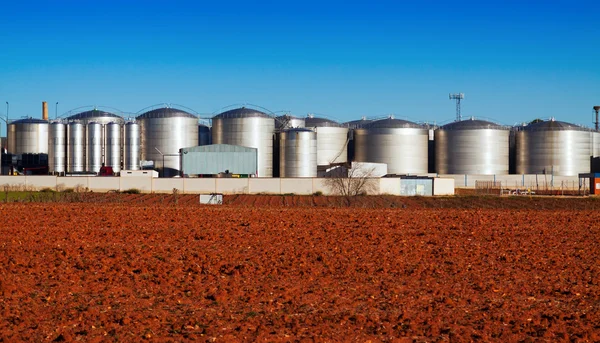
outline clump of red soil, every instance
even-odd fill
[[[3,221],[0,226],[0,341],[180,341],[385,341],[408,342],[450,341],[600,341],[600,212],[593,210],[535,210],[508,208],[424,208],[408,202],[394,208],[326,208],[329,197],[288,198],[286,205],[270,203],[274,197],[257,207],[234,205],[209,207],[169,195],[162,201],[135,201],[128,203],[0,204]],[[382,197],[378,206],[389,206],[393,201]]]

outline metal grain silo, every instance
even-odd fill
[[[212,138],[213,144],[225,144],[238,145],[257,149],[258,159],[258,167],[257,176],[262,177],[273,177],[273,136],[275,129],[275,122],[274,118],[260,111],[254,109],[242,107],[224,112],[214,117],[212,121]]]
[[[600,157],[600,132],[596,131],[594,131],[591,133],[592,145],[592,156],[595,157]]]
[[[124,145],[123,149],[124,153],[124,166],[125,170],[140,170],[140,128],[138,123],[132,122],[127,122],[124,127]]]
[[[87,137],[86,154],[87,158],[86,171],[97,173],[99,172],[103,162],[103,154],[102,156],[104,139],[103,138],[103,128],[101,124],[94,122],[90,122],[87,126]]]
[[[429,133],[427,128],[412,122],[393,118],[388,118],[369,123],[354,131],[355,149],[355,161],[360,162],[386,163],[388,167],[388,174],[426,174],[428,171],[428,147]]]
[[[590,129],[561,121],[550,120],[536,122],[520,128],[516,135],[516,173],[521,174],[550,174],[560,176],[576,176],[580,173],[590,173],[591,144],[590,139]]]
[[[48,147],[48,156],[49,172],[54,173],[62,173],[66,172],[66,165],[67,161],[66,157],[67,141],[67,128],[65,124],[60,122],[54,122],[49,124]]]
[[[203,124],[198,124],[198,146],[210,145],[212,141],[211,130],[211,128]]]
[[[70,122],[67,127],[68,142],[67,155],[67,172],[83,172],[85,169],[85,161],[84,157],[85,149],[85,137],[86,127],[82,123],[76,122]]]
[[[281,132],[280,137],[280,171],[281,177],[317,177],[317,135],[313,130],[302,128],[293,128]]]
[[[197,146],[198,142],[198,117],[179,109],[166,107],[148,111],[137,117],[136,121],[140,124],[141,134],[141,156],[142,160],[153,160],[155,167],[161,170],[161,177],[170,177],[178,175],[181,173],[179,149]]]
[[[85,125],[89,124],[90,122],[94,122],[103,125],[113,122],[122,125],[124,124],[124,119],[120,116],[116,114],[97,109],[81,112],[70,116],[65,119],[68,121],[77,121]]]
[[[7,143],[8,152],[14,154],[48,154],[48,121],[39,119],[28,118],[14,121],[8,124]]]
[[[348,135],[348,127],[329,119],[316,117],[309,115],[305,120],[305,127],[311,129],[317,133],[317,164],[323,166],[338,163],[343,163],[347,162],[347,147],[349,138]]]
[[[305,126],[305,119],[286,114],[286,115],[279,116],[275,118],[275,122],[276,128],[279,132],[280,131],[291,128],[304,128]]]
[[[114,173],[120,172],[121,168],[121,145],[122,147],[121,132],[122,128],[120,124],[113,122],[105,125],[105,157],[104,162],[107,167],[112,167]]]
[[[343,125],[349,128],[348,138],[347,155],[347,161],[355,161],[355,147],[354,134],[354,130],[359,128],[366,124],[374,121],[375,120],[365,118],[367,117],[362,117],[361,119],[352,121],[345,122]]]
[[[506,175],[509,171],[509,142],[510,128],[487,121],[470,119],[450,123],[435,130],[435,161],[437,174],[464,174],[487,175]]]

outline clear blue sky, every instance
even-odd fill
[[[389,114],[418,121],[442,122],[454,119],[455,104],[448,99],[448,92],[464,92],[463,112],[465,116],[486,117],[507,124],[554,116],[561,120],[592,126],[592,105],[600,105],[600,8],[599,1],[372,1],[269,1],[256,4],[251,1],[206,2],[198,1],[8,1],[3,4],[0,19],[0,114],[5,112],[5,100],[10,102],[10,117],[40,116],[41,100],[48,101],[52,117],[55,102],[59,101],[59,114],[80,106],[101,104],[132,113],[161,102],[185,105],[201,113],[211,113],[231,104],[246,103],[260,105],[272,111],[288,110],[294,114],[319,113],[344,121],[357,119],[361,116],[381,116]]]

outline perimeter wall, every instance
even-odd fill
[[[84,190],[96,192],[123,191],[136,188],[145,193],[171,193],[175,190],[180,193],[187,194],[217,193],[230,194],[285,194],[308,195],[319,192],[325,195],[334,194],[324,178],[155,178],[147,176],[109,177],[98,177],[78,176],[68,177],[46,176],[0,176],[0,191],[9,190],[40,190],[46,188],[60,191],[66,189]],[[401,195],[402,179],[398,178],[374,178],[370,180],[369,194],[375,195],[380,194]],[[454,178],[435,178],[433,182],[433,195],[454,195]]]

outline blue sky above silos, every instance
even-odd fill
[[[492,1],[488,2],[384,1],[371,4],[361,1],[244,2],[160,1],[95,2],[79,1],[30,1],[4,4],[0,24],[0,112],[5,113],[4,101],[10,101],[10,118],[40,115],[42,100],[48,101],[51,115],[58,100],[60,113],[85,105],[104,105],[131,112],[162,102],[181,104],[207,115],[233,103],[257,104],[273,111],[287,110],[297,115],[320,113],[343,121],[390,114],[417,121],[444,122],[455,118],[455,105],[448,98],[449,92],[464,92],[463,115],[490,118],[505,124],[550,117],[591,126],[593,105],[600,105],[600,24],[594,17],[600,6],[593,1]]]

